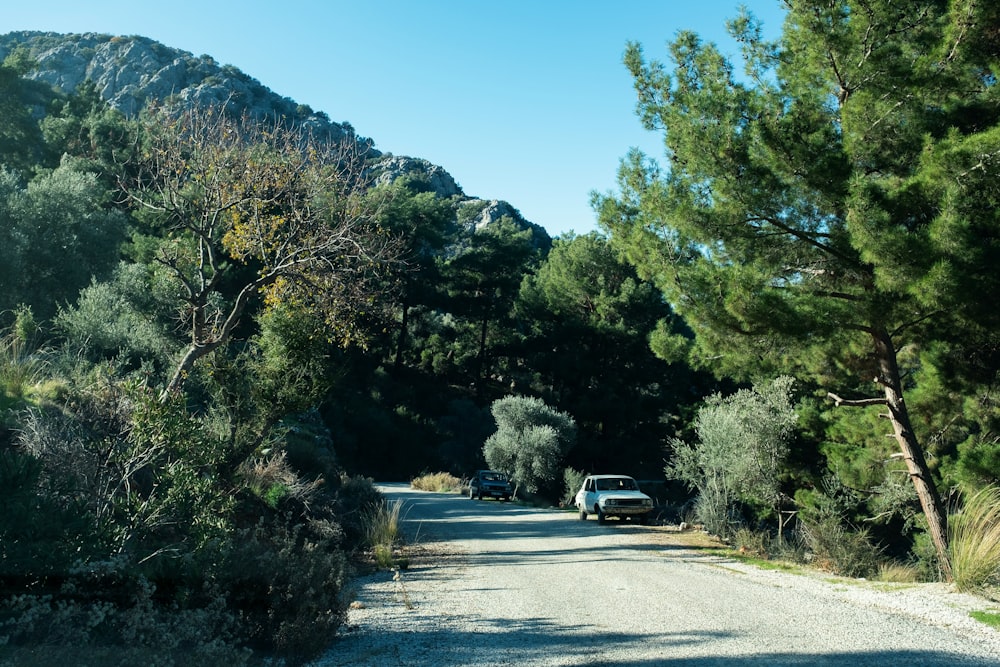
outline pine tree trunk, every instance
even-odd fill
[[[887,332],[879,332],[874,337],[881,376],[879,380],[883,386],[888,410],[887,416],[892,424],[895,438],[899,446],[928,524],[928,530],[935,546],[943,576],[948,581],[953,580],[948,546],[947,517],[923,452],[912,429],[907,409],[904,401],[895,348]]]

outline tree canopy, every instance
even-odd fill
[[[665,163],[662,167],[636,152],[622,163],[619,194],[595,197],[602,223],[643,276],[653,279],[696,335],[691,359],[742,379],[784,371],[810,377],[840,405],[883,405],[922,504],[943,565],[947,566],[944,512],[923,447],[919,444],[903,397],[907,387],[899,363],[899,350],[962,338],[962,324],[988,329],[995,314],[979,310],[981,288],[995,288],[995,271],[988,277],[998,238],[997,216],[977,193],[980,178],[996,183],[999,109],[996,82],[997,10],[982,3],[921,0],[902,3],[792,0],[780,40],[764,41],[759,23],[746,11],[728,25],[741,47],[742,70],[691,32],[683,32],[669,45],[669,64],[647,60],[639,44],[629,46],[624,60],[635,78],[639,113],[646,127],[664,133]]]
[[[246,118],[233,118],[213,110],[192,107],[176,110],[151,108],[140,123],[142,148],[128,166],[120,185],[124,198],[160,236],[154,258],[176,281],[183,303],[190,341],[166,389],[177,389],[195,362],[228,340],[252,299],[261,293],[267,306],[288,303],[313,308],[337,337],[348,342],[356,336],[355,317],[372,303],[374,279],[380,269],[397,258],[394,237],[381,230],[365,196],[367,185],[359,144],[351,140],[332,142],[311,136],[305,130]],[[251,270],[230,302],[220,301],[221,287],[241,263]]]
[[[522,486],[530,492],[537,492],[540,486],[555,479],[559,475],[566,453],[575,443],[576,425],[572,417],[552,408],[539,399],[525,396],[511,395],[494,401],[491,408],[498,429],[486,441],[483,447],[484,458],[491,468],[508,473],[518,487]]]

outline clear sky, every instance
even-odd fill
[[[426,159],[445,168],[469,196],[505,200],[554,236],[571,230],[583,234],[597,226],[588,193],[613,191],[619,161],[633,145],[658,158],[660,137],[643,130],[634,112],[635,94],[622,57],[627,41],[641,42],[648,58],[664,59],[666,43],[681,29],[691,29],[732,55],[736,49],[724,33],[725,20],[737,14],[738,0],[224,0],[24,0],[6,5],[0,15],[0,33],[23,30],[146,36],[167,45],[237,67],[278,94],[327,113],[332,121],[349,121],[359,134],[372,138],[380,151]],[[766,35],[777,36],[784,15],[777,0],[743,0],[764,23]]]

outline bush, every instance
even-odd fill
[[[700,491],[693,503],[692,510],[694,522],[703,526],[706,531],[724,540],[732,538],[733,524],[731,520],[733,515],[732,502],[725,490],[715,485],[709,485]]]
[[[732,539],[732,544],[735,549],[744,555],[756,558],[767,559],[769,556],[771,541],[771,536],[764,532],[755,531],[745,527],[740,527],[735,532]]]
[[[295,662],[313,659],[328,647],[336,631],[345,619],[349,601],[345,586],[349,567],[342,546],[343,534],[337,524],[329,520],[316,519],[300,522],[286,515],[260,521],[256,526],[237,531],[229,545],[221,566],[215,574],[234,608],[239,610],[251,645]]]
[[[563,470],[564,487],[565,487],[562,503],[567,506],[572,506],[575,500],[576,495],[582,486],[587,474],[568,467]]]
[[[340,508],[361,535],[361,512],[382,499],[370,480],[341,477],[337,496],[322,493],[319,481],[300,478],[281,453],[241,460],[245,446],[219,435],[208,418],[190,415],[182,399],[161,403],[149,389],[134,383],[105,383],[85,392],[76,390],[64,406],[39,408],[23,416],[16,448],[0,451],[0,481],[11,511],[0,513],[0,589],[7,604],[0,614],[0,647],[20,665],[38,654],[42,664],[53,664],[71,646],[95,664],[239,664],[247,648],[295,662],[311,658],[326,649],[346,615],[344,584],[347,574],[345,535],[334,514]],[[38,647],[41,653],[21,654],[27,646]],[[144,652],[160,649],[153,661]]]
[[[549,406],[538,398],[510,395],[492,402],[491,408],[498,430],[488,437],[483,447],[484,457],[490,468],[508,473],[515,484],[515,495],[521,485],[530,493],[537,492],[540,485],[555,479],[558,475],[559,465],[575,442],[577,426],[572,417]]]
[[[881,559],[881,550],[871,542],[867,530],[851,530],[846,527],[835,517],[829,517],[822,520],[802,523],[801,533],[805,543],[811,552],[811,560],[814,565],[840,575],[851,577],[872,577],[878,572]]]
[[[937,550],[930,535],[926,532],[916,532],[910,552],[909,563],[915,568],[920,581],[928,582],[939,581],[943,580],[943,573]]]
[[[336,493],[335,501],[335,510],[338,521],[343,529],[346,537],[348,549],[363,544],[365,532],[365,515],[385,503],[383,495],[376,489],[371,478],[342,474],[339,480],[339,488]]]
[[[163,294],[169,288],[159,284],[148,268],[137,264],[122,263],[116,269],[110,282],[94,282],[82,290],[75,304],[60,310],[53,321],[55,330],[64,338],[69,348],[81,351],[85,357],[93,361],[116,359],[127,367],[138,368],[144,362],[151,362],[158,368],[170,367],[169,351],[177,348],[168,328],[159,323],[169,321],[171,309]]]
[[[708,398],[697,414],[694,426],[697,433],[697,441],[691,444],[676,438],[672,441],[673,456],[664,471],[668,479],[681,481],[698,492],[697,512],[699,520],[708,531],[724,539],[731,538],[732,530],[729,524],[729,515],[739,506],[759,506],[775,512],[780,504],[780,473],[789,453],[789,444],[797,417],[791,398],[793,379],[784,375],[767,384],[755,384],[752,390],[741,390],[727,397],[718,394]]]
[[[1000,584],[1000,487],[987,487],[966,498],[960,511],[953,513],[949,520],[949,547],[954,581],[958,589],[964,591],[978,591]]]
[[[0,665],[88,664],[97,667],[127,666],[141,664],[153,667],[239,665],[246,664],[252,652],[240,643],[241,629],[237,616],[227,605],[224,595],[200,596],[200,604],[183,607],[161,605],[155,598],[156,588],[147,578],[130,574],[127,560],[119,558],[71,570],[58,591],[10,596],[0,603]]]
[[[463,485],[462,481],[450,473],[442,472],[425,474],[411,480],[410,487],[419,490],[437,492],[452,492],[459,491]]]

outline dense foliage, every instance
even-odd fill
[[[316,136],[292,116],[240,118],[213,107],[152,106],[129,118],[105,105],[90,82],[68,95],[30,81],[31,60],[18,50],[0,66],[0,596],[0,657],[52,663],[85,649],[95,664],[245,664],[269,655],[304,661],[324,650],[345,618],[353,559],[373,544],[369,522],[387,510],[370,479],[411,479],[431,470],[460,479],[488,462],[554,503],[587,472],[629,474],[661,485],[679,520],[690,495],[722,534],[747,527],[781,533],[839,571],[868,574],[882,557],[911,562],[928,578],[947,571],[945,499],[1000,483],[996,278],[997,12],[979,3],[916,1],[903,4],[794,1],[782,40],[766,43],[751,15],[732,22],[748,70],[740,76],[715,48],[684,32],[671,45],[669,70],[632,46],[627,53],[645,122],[665,135],[666,167],[633,153],[622,165],[620,192],[594,198],[605,231],[550,239],[514,212],[480,225],[486,202],[440,193],[430,174],[418,170],[385,182],[369,141],[351,135]],[[970,520],[956,525],[967,553]]]
[[[661,476],[663,441],[714,381],[656,359],[645,342],[650,327],[671,313],[655,290],[617,257],[600,234],[551,240],[513,212],[481,226],[482,205],[437,193],[422,172],[374,184],[377,168],[366,141],[313,134],[285,118],[233,117],[215,108],[153,105],[131,118],[106,107],[89,82],[69,96],[28,81],[31,62],[19,51],[0,70],[7,107],[0,157],[0,366],[2,425],[0,432],[0,635],[11,658],[53,662],[84,646],[96,663],[239,664],[272,654],[293,661],[314,656],[329,644],[344,619],[352,557],[371,547],[369,523],[384,507],[368,476],[404,480],[431,469],[465,476],[510,443],[510,468],[523,487],[557,497],[563,464]],[[540,405],[510,440],[511,420],[490,414],[509,404]]]
[[[942,476],[964,447],[985,452],[995,449],[996,309],[986,305],[997,289],[998,217],[993,202],[998,173],[997,9],[980,2],[925,0],[900,2],[790,0],[782,38],[772,43],[763,39],[760,25],[746,12],[728,25],[741,47],[742,69],[693,34],[682,32],[669,46],[670,65],[646,59],[640,46],[632,45],[624,58],[635,79],[640,115],[648,128],[663,131],[666,164],[662,167],[636,153],[622,165],[620,195],[597,198],[603,223],[642,276],[654,281],[696,334],[692,344],[679,332],[669,330],[663,350],[743,380],[789,373],[816,387],[816,398],[829,397],[829,406],[877,407],[887,420],[865,433],[857,428],[859,416],[820,407],[829,426],[821,444],[829,457],[835,449],[872,450],[883,479],[901,472],[910,478],[942,568],[948,570],[946,519],[938,484],[973,480]],[[883,465],[887,433],[896,439],[898,463]],[[996,482],[996,469],[981,476],[979,482]],[[853,431],[847,439],[834,434],[845,427]],[[987,410],[969,409],[971,397]],[[856,491],[874,494],[869,482]]]
[[[540,487],[557,479],[567,453],[574,446],[577,427],[573,418],[566,414],[553,409],[538,398],[512,395],[494,401],[491,408],[496,424],[496,431],[484,442],[483,453],[487,465],[494,470],[508,471],[515,485],[514,496],[521,487],[530,492],[537,492]]]
[[[694,424],[697,440],[690,444],[676,438],[673,442],[673,456],[666,470],[667,476],[684,482],[697,491],[696,517],[714,534],[729,538],[733,524],[740,525],[741,506],[748,506],[758,515],[775,517],[782,509],[781,476],[787,464],[789,444],[797,418],[791,396],[792,378],[780,377],[772,382],[740,390],[728,396],[712,395],[698,411]]]

